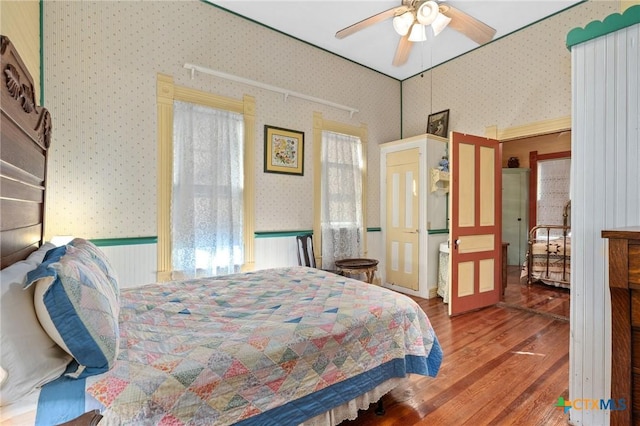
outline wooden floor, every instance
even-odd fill
[[[523,309],[527,309],[540,314],[544,314],[568,321],[569,319],[569,290],[567,289],[550,286],[542,283],[535,283],[531,285],[520,285],[520,267],[516,266],[508,266],[508,279],[504,299],[501,305]]]
[[[514,267],[510,269],[504,302],[499,305],[452,318],[447,315],[447,307],[440,298],[427,300],[415,298],[427,314],[436,331],[444,353],[443,364],[436,378],[413,375],[408,381],[383,397],[386,414],[382,416],[375,415],[375,404],[366,411],[361,411],[357,420],[341,423],[348,426],[363,425],[452,425],[542,425],[547,426],[568,424],[568,417],[561,408],[555,406],[560,396],[568,399],[569,365],[569,291],[538,284],[528,286],[519,284],[519,269]]]

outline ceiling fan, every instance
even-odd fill
[[[487,43],[494,38],[496,30],[484,23],[454,7],[444,3],[431,0],[403,0],[401,5],[381,12],[349,26],[336,32],[336,38],[341,39],[363,29],[387,19],[393,18],[393,26],[395,30],[401,37],[393,62],[393,66],[402,66],[407,60],[413,43],[426,40],[426,27],[431,26],[435,37],[447,26],[458,31],[480,45]]]

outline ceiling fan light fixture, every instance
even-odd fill
[[[440,32],[446,28],[451,21],[451,18],[448,17],[441,13],[438,13],[437,16],[431,25],[435,36],[437,36]]]
[[[409,11],[404,13],[393,18],[393,26],[395,31],[401,36],[405,36],[409,31],[414,21],[414,15]]]
[[[423,25],[430,25],[438,17],[439,13],[439,8],[438,4],[434,1],[430,0],[431,1],[427,1],[420,5],[416,12],[416,18],[419,23]]]
[[[427,40],[426,31],[426,30],[425,26],[417,23],[416,24],[415,23],[411,29],[411,31],[408,40],[412,42],[422,42]]]

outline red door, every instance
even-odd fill
[[[450,289],[449,315],[455,315],[495,304],[500,300],[501,284],[501,180],[502,176],[500,144],[495,140],[453,132],[451,136],[450,145],[451,180],[450,185],[451,220]]]

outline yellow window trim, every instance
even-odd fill
[[[252,270],[254,266],[255,205],[254,200],[255,176],[253,168],[255,161],[255,98],[247,95],[241,100],[220,96],[185,87],[175,85],[172,76],[157,73],[158,147],[158,244],[158,267],[157,278],[159,282],[172,280],[171,245],[171,223],[170,219],[172,178],[173,150],[173,104],[174,100],[182,101],[240,113],[244,115],[244,229],[245,261],[241,270]]]
[[[322,260],[321,219],[321,186],[322,166],[321,162],[322,132],[327,131],[359,137],[362,145],[363,164],[362,177],[363,235],[364,256],[367,252],[367,181],[367,152],[368,132],[366,124],[362,123],[358,126],[354,126],[338,122],[323,119],[322,113],[318,112],[314,112],[313,119],[313,142],[314,148],[313,152],[314,164],[314,213],[313,238],[314,252],[316,259],[316,264],[322,267]]]

